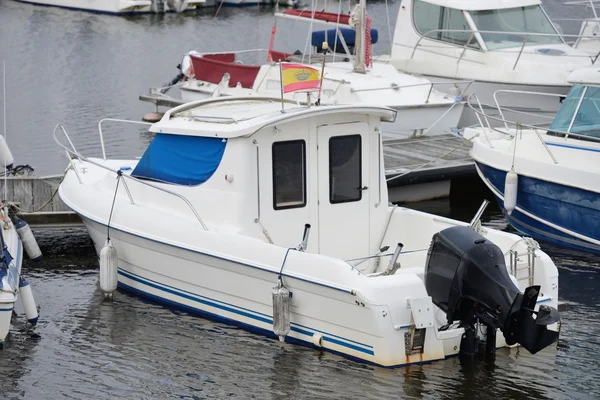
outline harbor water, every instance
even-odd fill
[[[562,327],[559,342],[532,356],[524,349],[500,349],[493,359],[478,358],[467,360],[456,357],[430,364],[387,369],[351,361],[340,356],[308,348],[286,344],[230,326],[164,307],[118,291],[113,301],[104,301],[98,285],[98,260],[85,229],[56,230],[39,229],[34,232],[46,257],[41,265],[25,262],[24,269],[41,309],[40,321],[34,331],[27,328],[22,312],[15,320],[12,333],[0,355],[0,399],[203,399],[207,398],[276,399],[600,399],[600,259],[596,256],[543,245],[559,266]],[[51,136],[54,125],[61,123],[73,137],[78,150],[87,155],[100,155],[97,121],[107,117],[137,120],[154,107],[137,99],[152,86],[163,86],[177,74],[177,65],[186,51],[225,51],[268,47],[273,21],[273,7],[221,8],[215,18],[216,9],[205,9],[184,15],[177,14],[119,17],[30,5],[10,0],[0,0],[0,59],[6,62],[6,105],[7,139],[18,164],[30,164],[38,175],[61,173],[67,164]],[[139,128],[119,130],[107,125],[107,152],[114,156],[139,156],[152,137]],[[439,200],[410,205],[420,210],[469,221],[483,198],[459,195],[450,200]],[[390,41],[386,14],[389,9],[392,33],[400,2],[369,1],[367,9],[379,31],[379,42],[373,47],[376,54],[388,53]],[[308,24],[287,25],[278,23],[276,48],[287,51],[305,48]],[[560,0],[543,2],[551,17],[583,18],[588,12],[585,8],[562,5]],[[510,230],[494,202],[483,216],[484,225]],[[564,33],[575,33],[578,25],[563,23]]]

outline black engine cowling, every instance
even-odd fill
[[[560,321],[558,310],[548,306],[540,306],[539,312],[534,310],[541,286],[530,286],[522,294],[509,277],[505,263],[505,256],[498,247],[468,227],[456,226],[440,231],[434,235],[428,253],[424,279],[426,288],[434,303],[446,313],[448,322],[460,321],[467,327],[473,327],[477,321],[485,324],[495,341],[495,328],[499,328],[504,334],[507,344],[511,345],[517,342],[533,354],[558,340],[558,332],[547,329],[547,325]]]

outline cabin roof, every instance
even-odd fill
[[[570,73],[567,79],[568,83],[575,85],[580,84],[578,85],[595,86],[600,86],[600,67],[596,66],[589,66],[591,67],[580,68],[575,70]]]
[[[281,112],[282,103],[280,99],[256,97],[229,97],[203,100],[187,103],[167,111],[161,120],[150,127],[150,132],[184,135],[229,138],[241,137],[250,135],[265,127],[279,123],[311,118],[317,116],[349,113],[353,114],[376,115],[383,121],[394,122],[396,115],[396,111],[388,107],[363,105],[319,106],[308,107],[289,100],[285,100],[285,112]]]
[[[427,3],[435,4],[437,5],[456,9],[473,11],[480,10],[488,10],[521,7],[541,4],[541,0],[421,0]]]

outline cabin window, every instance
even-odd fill
[[[600,124],[597,123],[597,117],[600,113],[600,88],[596,87],[587,87],[580,85],[574,85],[556,116],[549,129],[552,131],[565,132],[580,136],[590,137],[600,139]]]
[[[528,33],[526,43],[530,45],[549,44],[560,44],[562,41],[548,18],[539,5],[491,10],[471,11],[470,13],[477,29],[483,31],[496,31],[499,33],[483,33],[481,34],[486,46],[489,50],[522,46],[525,37],[524,33]]]
[[[567,133],[568,132],[578,107],[580,103],[581,97],[584,91],[584,86],[580,85],[574,85],[571,89],[567,97],[563,102],[550,127],[549,130],[557,132]]]
[[[463,11],[456,9],[444,7],[419,0],[415,0],[413,7],[413,16],[414,24],[418,32],[424,36],[458,45],[463,46],[470,40],[469,47],[476,48],[480,47],[474,35],[471,39],[472,30],[465,18]],[[435,32],[430,31],[435,30]]]
[[[342,203],[347,202],[360,201],[362,197],[362,182],[361,163],[362,159],[361,148],[361,135],[344,136],[332,137],[329,141],[329,194],[331,203]]]
[[[278,210],[302,207],[306,206],[306,189],[305,140],[274,142],[272,148],[273,180],[273,199],[274,209]]]

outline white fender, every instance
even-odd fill
[[[117,279],[118,260],[117,251],[112,245],[110,239],[107,239],[105,244],[100,253],[100,274],[99,272],[100,287],[106,298],[111,298],[113,292],[117,289],[118,277]]]
[[[37,309],[30,285],[26,279],[21,276],[20,278],[19,289],[21,299],[24,307],[27,320],[33,325],[35,326],[38,320],[38,314]]]
[[[20,238],[23,244],[25,250],[30,259],[37,263],[41,261],[42,257],[42,253],[30,228],[26,221],[19,218],[16,219],[15,227]]]
[[[512,167],[511,170],[507,172],[505,180],[504,203],[504,207],[509,216],[516,207],[517,202],[518,182],[518,176]]]

